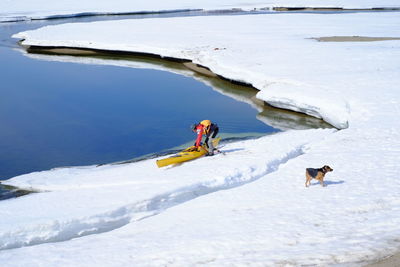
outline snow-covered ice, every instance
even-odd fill
[[[256,139],[227,144],[222,149],[227,154],[203,158],[174,167],[156,169],[155,159],[130,164],[65,168],[29,174],[13,178],[6,183],[24,188],[35,188],[44,192],[0,202],[0,262],[12,266],[39,265],[72,266],[165,266],[186,266],[201,265],[224,266],[247,265],[255,266],[344,265],[358,265],[399,250],[400,223],[398,161],[400,154],[399,90],[400,76],[400,41],[358,42],[317,42],[313,37],[344,36],[399,37],[400,13],[379,13],[313,14],[276,14],[196,17],[114,21],[58,25],[17,34],[16,38],[24,38],[25,45],[65,46],[151,53],[171,57],[189,59],[226,78],[248,83],[259,89],[258,97],[276,106],[292,109],[320,117],[342,130],[318,129],[284,132]],[[329,164],[335,170],[326,176],[327,187],[322,187],[314,181],[311,187],[305,189],[305,167],[319,167]],[[374,4],[379,1],[364,1]]]
[[[329,7],[352,8],[400,8],[400,3],[396,0],[305,0],[300,1],[294,0],[277,0],[273,1],[259,0],[239,1],[241,0],[223,0],[215,1],[211,0],[195,1],[180,0],[158,1],[154,1],[135,0],[137,1],[123,0],[113,1],[112,4],[107,0],[89,0],[83,1],[77,0],[59,1],[37,0],[2,0],[0,3],[0,22],[4,22],[30,20],[45,19],[91,15],[107,15],[133,13],[172,12],[202,10],[206,11],[239,9],[244,10],[261,10],[270,9],[274,7]]]

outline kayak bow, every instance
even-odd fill
[[[176,164],[192,160],[200,157],[205,155],[208,151],[205,145],[203,145],[199,147],[192,146],[170,157],[155,161],[158,167],[162,167],[167,166],[172,164]],[[221,138],[217,138],[212,141],[215,148],[218,144]]]

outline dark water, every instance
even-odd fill
[[[206,78],[193,74],[193,77],[186,77],[172,72],[114,66],[60,62],[60,58],[45,56],[40,60],[23,55],[22,50],[10,36],[14,33],[60,22],[42,22],[29,22],[0,24],[0,180],[35,171],[46,170],[54,167],[99,164],[122,161],[165,150],[194,140],[195,136],[190,130],[190,125],[204,119],[209,119],[219,124],[222,135],[241,137],[251,135],[262,135],[279,131],[282,127],[270,126],[268,122],[279,125],[283,122],[291,128],[302,127],[309,128],[326,126],[319,120],[291,112],[280,111],[266,107],[256,109],[254,105],[235,100],[237,98],[253,99],[256,92],[249,88],[238,86],[216,78]],[[185,68],[180,64],[140,58],[128,58],[107,55],[94,57],[92,59],[117,62],[123,60],[148,62],[154,65],[163,65],[172,70],[179,70]],[[18,195],[20,193],[12,189],[0,186],[0,199]],[[76,56],[72,61],[82,59]]]

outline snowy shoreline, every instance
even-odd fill
[[[308,39],[329,36],[398,37],[399,15],[394,13],[372,14],[291,14],[226,17],[178,18],[61,25],[18,34],[17,38],[24,38],[27,45],[66,46],[147,52],[190,60],[230,79],[246,82],[261,90],[259,98],[306,112],[315,112],[342,127],[342,131],[322,130],[290,131],[254,140],[229,144],[224,149],[228,155],[201,159],[173,168],[155,169],[153,160],[121,166],[86,167],[39,172],[16,177],[6,182],[18,186],[52,191],[3,203],[0,238],[2,251],[0,260],[15,265],[28,264],[33,258],[38,262],[55,263],[60,266],[109,265],[122,266],[134,262],[138,265],[167,265],[184,266],[200,264],[227,266],[236,264],[297,266],[302,265],[330,265],[359,266],[399,251],[400,224],[398,162],[400,154],[399,133],[400,97],[398,92],[400,43],[396,40],[369,42],[320,42]],[[322,188],[315,183],[309,188],[304,188],[304,168],[330,164],[335,171],[327,175],[327,188]]]
[[[336,0],[304,0],[300,1],[292,0],[279,0],[275,1],[253,0],[244,3],[240,1],[232,0],[222,0],[217,2],[208,0],[198,3],[194,1],[174,0],[166,3],[162,2],[148,1],[136,1],[133,3],[127,0],[120,0],[110,5],[107,1],[103,0],[98,1],[94,4],[90,1],[83,2],[76,0],[53,2],[50,3],[46,0],[37,0],[33,1],[25,0],[17,0],[13,1],[4,1],[0,3],[0,22],[14,22],[30,20],[38,20],[68,18],[91,16],[127,15],[180,13],[185,12],[203,12],[205,14],[208,12],[234,12],[243,11],[262,12],[269,11],[273,12],[302,11],[317,11],[326,12],[335,11],[398,11],[400,6],[396,0],[382,0],[378,2],[371,0],[354,0],[350,1]]]

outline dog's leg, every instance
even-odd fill
[[[318,180],[321,185],[321,186],[325,186],[324,183],[324,177],[323,173],[319,172],[317,176],[316,175],[315,179]]]
[[[306,173],[306,187],[308,187],[307,182],[308,184],[308,179],[307,172]]]
[[[305,186],[308,187],[310,183],[311,178],[306,171],[306,179]]]
[[[320,183],[322,187],[325,187],[324,180],[324,175],[320,175],[322,176],[319,178]]]

